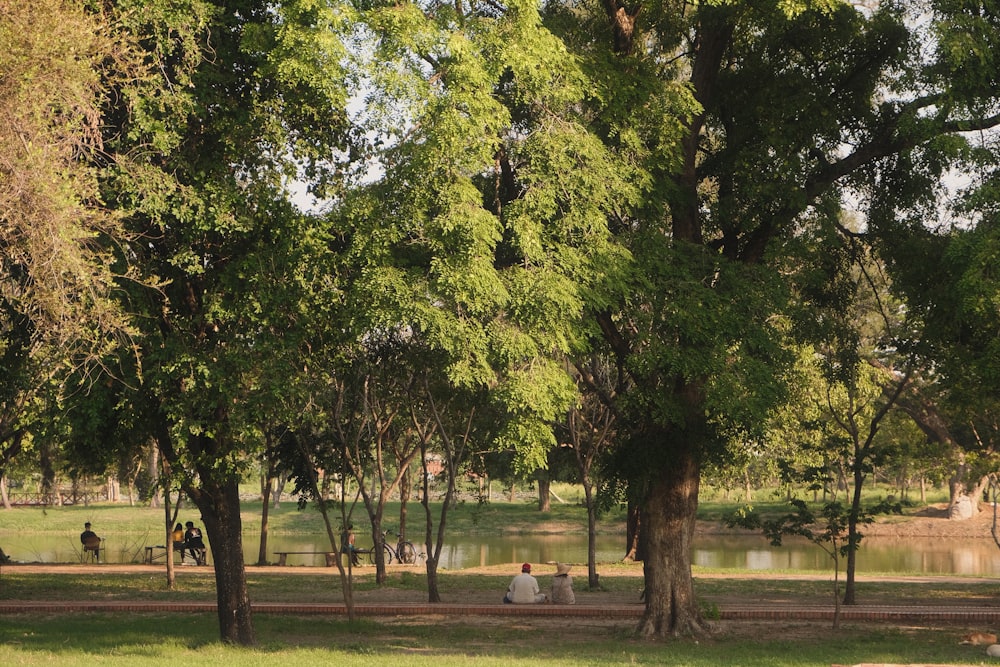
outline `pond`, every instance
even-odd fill
[[[971,538],[961,539],[866,537],[856,560],[858,573],[945,574],[984,576],[1000,575],[1000,550],[991,538]],[[825,551],[803,539],[786,541],[782,547],[772,547],[764,537],[712,535],[709,539],[696,538],[693,559],[694,564],[708,568],[752,570],[823,570],[832,568],[832,561]]]
[[[858,557],[858,573],[941,574],[1000,576],[1000,550],[990,538],[951,539],[867,537]],[[586,535],[523,535],[519,536],[453,536],[444,546],[440,566],[449,569],[523,562],[539,563],[557,561],[584,564],[587,557]],[[829,556],[818,547],[803,540],[789,540],[781,547],[772,547],[765,538],[759,536],[701,535],[694,540],[693,563],[704,568],[743,570],[826,570],[832,568]],[[80,562],[80,546],[76,535],[55,538],[49,534],[0,533],[0,547],[17,562]],[[115,563],[141,562],[145,546],[157,543],[146,536],[108,534],[106,538],[104,560]],[[276,563],[275,551],[318,551],[330,549],[324,537],[279,536],[271,534],[268,545],[268,559]],[[623,555],[623,536],[599,536],[597,547],[597,562],[613,562]],[[256,563],[260,535],[251,533],[244,536],[245,562]],[[288,564],[322,566],[323,557],[291,556]],[[367,547],[367,540],[359,534],[358,546]]]

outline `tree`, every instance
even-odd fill
[[[325,475],[337,467],[332,465],[331,455],[336,456],[337,452],[331,450],[322,433],[309,433],[304,426],[299,432],[285,431],[279,441],[279,457],[289,469],[289,476],[295,483],[295,492],[299,497],[299,509],[303,509],[310,500],[317,506],[323,519],[332,551],[341,552],[347,545],[346,537],[350,530],[350,515],[343,497],[331,501],[320,480],[321,468]],[[353,621],[355,617],[352,574],[354,557],[350,554],[346,570],[342,558],[338,557],[335,562],[340,578],[348,619]],[[340,506],[340,544],[331,519],[331,509]]]
[[[948,448],[956,464],[950,482],[950,516],[964,518],[957,505],[961,499],[973,499],[973,508],[996,468],[997,398],[1000,383],[995,332],[1000,324],[1000,311],[996,306],[1000,289],[993,265],[1000,242],[995,199],[995,165],[982,180],[975,182],[959,203],[957,211],[961,216],[952,224],[933,229],[915,230],[902,239],[892,238],[903,249],[890,266],[897,288],[907,299],[914,317],[921,321],[926,334],[913,351],[935,362],[901,398],[901,407],[928,436]]]
[[[105,179],[106,196],[129,210],[127,225],[141,240],[121,249],[121,261],[136,267],[157,289],[130,286],[127,304],[142,327],[139,373],[128,400],[150,418],[149,429],[186,496],[198,507],[212,546],[221,637],[228,642],[253,645],[255,637],[244,569],[238,484],[260,441],[254,402],[261,392],[278,394],[298,365],[285,365],[297,340],[281,341],[300,315],[280,300],[298,281],[295,260],[298,243],[308,236],[308,221],[295,209],[285,183],[302,168],[306,177],[314,176],[316,163],[346,145],[343,80],[339,68],[345,52],[338,38],[341,17],[330,6],[306,0],[217,4],[192,0],[179,12],[173,3],[146,0],[116,4],[120,28],[142,38],[156,76],[128,82],[106,114],[108,139],[123,166]]]
[[[0,68],[0,297],[0,477],[29,440],[44,401],[59,400],[58,385],[74,368],[89,376],[109,349],[130,347],[131,328],[113,299],[116,277],[108,246],[128,239],[119,216],[101,201],[97,177],[106,156],[101,133],[101,110],[110,89],[122,80],[143,74],[132,58],[134,44],[110,31],[110,17],[81,3],[40,0],[17,2],[6,0],[0,3],[0,47],[5,55]]]
[[[599,144],[589,139],[578,122],[565,120],[583,93],[581,72],[562,55],[558,41],[539,27],[537,8],[523,2],[507,11],[460,6],[376,5],[361,16],[372,39],[363,48],[366,102],[359,123],[375,139],[371,147],[381,173],[336,204],[331,213],[348,242],[353,269],[349,297],[356,336],[379,336],[390,332],[412,339],[411,349],[432,359],[423,406],[432,394],[439,411],[425,410],[411,426],[415,429],[435,414],[437,439],[451,438],[452,451],[468,451],[470,437],[463,425],[483,411],[463,409],[458,417],[444,414],[439,407],[480,395],[498,418],[489,439],[471,438],[474,446],[514,452],[515,474],[522,475],[545,465],[546,451],[556,443],[550,427],[571,405],[576,390],[557,360],[569,351],[581,305],[581,289],[574,281],[589,274],[589,262],[609,250],[601,211],[612,189],[629,187],[611,168],[597,175],[574,171],[574,165],[603,157]],[[431,447],[429,429],[419,441]]]
[[[832,560],[834,569],[833,594],[835,608],[833,629],[839,628],[840,608],[839,575],[841,558],[857,551],[860,542],[849,537],[848,521],[855,510],[835,501],[824,504],[818,517],[803,500],[794,499],[790,502],[793,507],[792,511],[776,519],[764,519],[751,510],[741,510],[725,518],[726,525],[753,529],[760,529],[771,542],[772,546],[781,546],[784,536],[789,535],[803,537],[823,549]],[[854,520],[869,524],[873,520],[868,512],[857,516]]]
[[[370,333],[357,348],[357,357],[334,368],[335,379],[329,383],[325,429],[332,441],[334,456],[344,480],[351,478],[356,482],[371,526],[376,570],[376,582],[381,585],[386,581],[386,568],[384,542],[386,531],[383,527],[386,506],[392,493],[398,489],[419,451],[421,437],[412,437],[412,432],[406,425],[408,421],[406,399],[410,386],[418,381],[414,370],[400,350],[399,341],[392,336],[382,339]]]
[[[807,342],[814,353],[810,362],[819,378],[811,383],[818,389],[812,414],[818,414],[823,422],[824,446],[832,459],[839,460],[849,478],[843,481],[851,495],[846,522],[847,565],[844,604],[856,604],[855,577],[857,550],[861,537],[858,526],[862,510],[862,490],[874,468],[892,456],[894,446],[878,433],[909,384],[916,361],[913,356],[897,352],[900,345],[911,347],[919,343],[921,331],[910,326],[903,309],[891,299],[888,281],[884,269],[860,238],[852,234],[834,234],[830,227],[820,227],[814,238],[808,231],[799,239],[812,260],[803,258],[799,316],[795,325],[800,340]]]
[[[598,464],[607,449],[613,446],[617,435],[616,425],[617,415],[611,406],[614,402],[609,396],[614,393],[613,375],[604,356],[593,355],[586,363],[577,363],[578,383],[584,386],[580,403],[569,411],[566,422],[566,441],[575,458],[579,482],[583,486],[588,522],[588,585],[593,591],[599,588],[599,576],[596,570],[596,526],[599,508],[595,492]]]
[[[690,571],[690,554],[702,464],[727,442],[755,435],[765,415],[782,400],[782,377],[791,357],[781,346],[788,293],[789,243],[818,221],[834,222],[847,192],[885,215],[872,215],[872,233],[906,232],[899,211],[927,213],[945,167],[961,159],[965,140],[957,133],[996,126],[994,69],[965,63],[966,54],[993,52],[997,17],[974,4],[933,3],[918,21],[906,3],[880,3],[875,10],[839,2],[767,3],[633,4],[609,0],[601,4],[603,16],[575,7],[548,6],[547,23],[588,67],[597,88],[587,99],[593,122],[588,128],[618,155],[630,155],[639,192],[635,200],[622,201],[608,225],[634,258],[589,304],[595,330],[610,347],[627,380],[619,399],[626,452],[616,460],[640,506],[647,598],[641,631],[649,636],[702,632]]]
[[[334,206],[357,266],[356,299],[377,314],[358,330],[410,329],[432,350],[446,352],[448,379],[464,389],[500,382],[497,392],[513,416],[495,444],[516,449],[516,464],[529,471],[542,465],[551,423],[569,405],[566,378],[554,359],[606,347],[619,374],[612,407],[621,415],[617,473],[639,511],[648,596],[642,632],[656,636],[702,631],[690,570],[690,548],[702,465],[732,442],[758,442],[768,413],[784,399],[783,375],[793,359],[787,345],[788,275],[796,269],[788,246],[805,228],[836,223],[847,194],[874,211],[872,231],[883,235],[906,226],[878,211],[916,211],[931,200],[941,172],[963,157],[961,133],[994,126],[992,73],[969,69],[962,40],[976,40],[975,53],[991,53],[995,18],[970,6],[935,5],[918,18],[905,4],[881,3],[875,9],[832,0],[809,2],[632,4],[609,0],[598,4],[546,3],[540,16],[534,4],[367,5],[358,13],[357,92],[366,102],[357,114],[359,133],[369,141],[356,164],[371,180]],[[949,30],[925,30],[928,16]]]
[[[425,566],[428,584],[428,602],[442,602],[437,574],[446,534],[448,512],[452,509],[456,501],[458,482],[464,474],[469,457],[477,443],[490,443],[499,422],[497,413],[491,409],[488,392],[457,388],[450,384],[445,377],[425,376],[413,389],[410,415],[413,426],[418,435],[423,473],[421,503],[424,510],[425,525],[424,542],[426,549]],[[430,501],[430,481],[427,469],[432,442],[436,442],[435,449],[442,457],[445,493],[437,518],[432,511]]]

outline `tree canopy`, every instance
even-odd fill
[[[689,559],[703,466],[724,464],[768,437],[775,412],[787,406],[803,323],[815,320],[814,338],[856,344],[844,267],[862,254],[887,267],[913,327],[882,343],[937,364],[950,390],[979,392],[996,385],[995,172],[1000,14],[995,2],[766,0],[454,3],[311,0],[119,0],[96,6],[33,1],[17,13],[1,0],[0,39],[10,47],[0,70],[0,102],[20,127],[1,133],[0,233],[4,244],[4,353],[20,358],[44,320],[65,323],[54,340],[83,340],[123,382],[108,397],[94,391],[92,409],[131,414],[130,432],[153,438],[176,478],[201,511],[214,549],[222,638],[247,644],[255,641],[243,574],[237,482],[271,427],[305,428],[375,410],[337,411],[339,391],[380,343],[388,343],[424,381],[422,396],[396,377],[378,387],[391,407],[464,405],[437,423],[436,437],[485,405],[493,422],[459,437],[508,452],[517,474],[543,467],[561,425],[582,406],[600,405],[615,431],[600,472],[636,508],[646,581],[645,635],[701,633]],[[51,6],[80,14],[77,39],[57,22],[54,46],[23,30],[33,9]],[[973,180],[959,226],[940,223],[949,177],[960,172]],[[128,42],[129,77],[109,74],[104,37]],[[37,49],[50,50],[54,78],[29,76]],[[305,187],[323,206],[304,212],[292,187]],[[70,59],[74,43],[93,45],[94,59]],[[43,273],[50,257],[69,262],[61,273]],[[377,452],[369,421],[359,442]],[[847,207],[859,211],[864,225],[845,224]],[[842,344],[852,370],[860,348]],[[26,206],[22,192],[45,204]],[[10,86],[34,80],[35,91]],[[57,91],[58,77],[75,84]]]

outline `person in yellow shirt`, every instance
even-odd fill
[[[184,529],[181,523],[177,523],[174,528],[171,535],[172,545],[172,551],[180,551],[181,555],[181,563],[183,563],[186,554]]]

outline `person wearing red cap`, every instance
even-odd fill
[[[531,567],[530,563],[523,563],[521,570],[521,574],[517,575],[512,581],[504,598],[504,603],[525,604],[543,603],[547,601],[547,596],[540,591],[537,581],[531,574]]]

